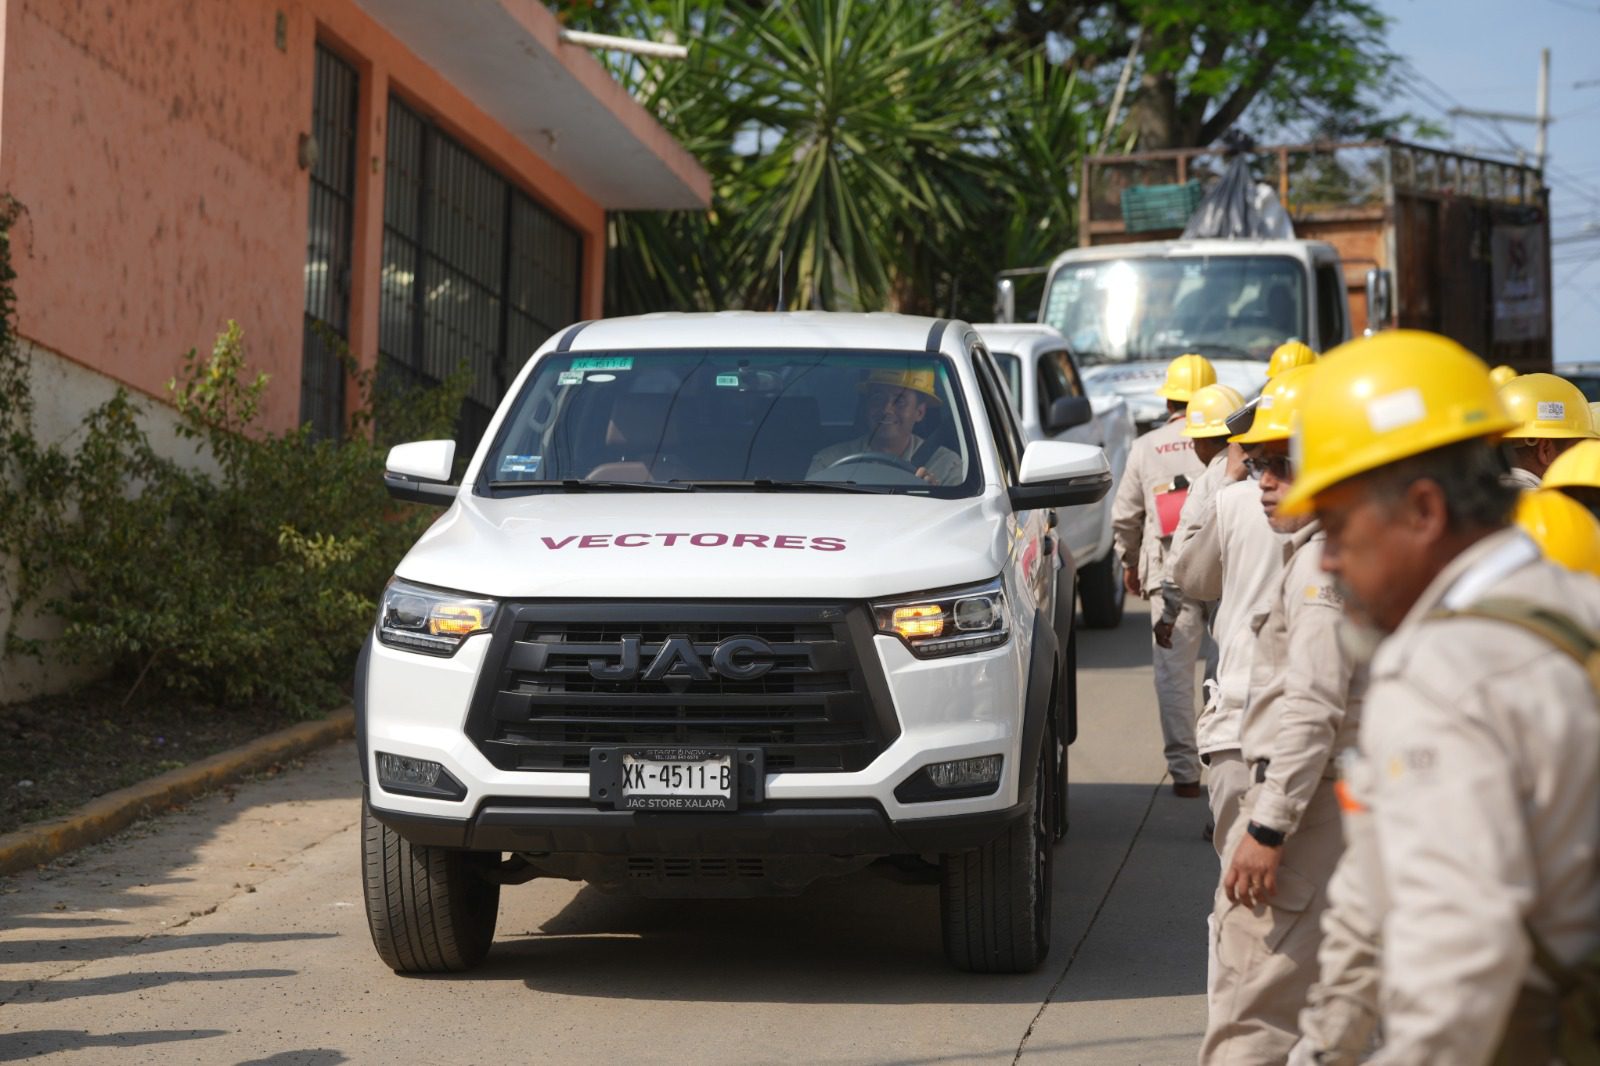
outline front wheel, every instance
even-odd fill
[[[1035,970],[1049,951],[1051,928],[1056,771],[1055,762],[1056,737],[1047,734],[1043,739],[1030,815],[978,850],[944,855],[942,864],[941,911],[945,956],[957,969],[985,973],[1023,973]]]
[[[1084,624],[1091,629],[1114,629],[1120,625],[1124,612],[1126,592],[1123,576],[1123,566],[1114,549],[1102,559],[1082,569],[1080,580],[1080,597],[1082,605]]]
[[[366,910],[372,939],[381,959],[397,973],[430,973],[466,971],[481,962],[491,946],[497,918],[500,886],[483,875],[498,856],[412,844],[376,819],[363,802],[363,865]]]

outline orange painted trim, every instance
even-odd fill
[[[355,153],[355,193],[352,211],[351,256],[352,283],[348,313],[350,352],[361,370],[376,369],[380,327],[384,181],[382,164],[386,116],[387,72],[362,59],[358,66],[357,141]],[[352,381],[347,381],[344,406],[347,418],[360,409],[362,397]]]

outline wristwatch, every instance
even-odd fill
[[[1281,847],[1284,843],[1287,836],[1284,832],[1267,827],[1251,820],[1247,826],[1246,832],[1259,843],[1268,847]]]

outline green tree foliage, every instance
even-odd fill
[[[577,4],[567,11],[569,23],[606,32],[691,42],[689,60],[681,64],[624,60],[617,70],[638,99],[701,159],[713,178],[714,200],[710,213],[627,214],[613,217],[610,310],[618,313],[667,307],[776,307],[782,256],[784,306],[949,312],[964,288],[988,307],[987,283],[963,286],[980,257],[1000,253],[1008,227],[994,207],[1019,204],[1026,179],[1014,153],[1002,149],[1017,127],[1031,122],[1036,103],[1019,97],[1030,62],[1015,49],[987,47],[993,24],[984,10],[913,0],[779,0],[773,3],[688,4],[677,0],[622,0],[612,3]],[[1061,163],[1075,154],[1080,113],[1069,106],[1055,112],[1039,135],[1062,139],[1048,149],[1059,185]],[[1058,241],[1071,224],[1070,212],[1044,222]]]
[[[637,99],[701,160],[713,179],[710,212],[624,213],[611,217],[608,312],[777,306],[779,252],[783,253],[785,307],[898,310],[988,318],[992,273],[1000,267],[1040,265],[1076,240],[1076,183],[1083,152],[1096,149],[1118,78],[1137,39],[1136,73],[1111,138],[1116,148],[1209,144],[1242,124],[1260,137],[1369,136],[1392,130],[1373,103],[1396,58],[1382,43],[1386,20],[1370,0],[967,0],[564,0],[557,12],[574,27],[689,45],[684,62],[606,56]]]
[[[1137,39],[1139,47],[1124,129],[1114,138],[1120,146],[1131,142],[1141,149],[1211,145],[1242,123],[1260,138],[1362,137],[1387,135],[1408,119],[1384,113],[1385,90],[1398,60],[1384,41],[1389,19],[1371,0],[1112,0],[1005,0],[1010,12],[995,37],[1001,47],[1056,45],[1069,63],[1094,80],[1102,99],[1107,97]]]

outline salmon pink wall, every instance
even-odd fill
[[[402,94],[583,234],[585,251],[584,314],[599,314],[602,288],[604,211],[544,160],[493,121],[348,0],[0,0],[0,187],[25,205],[16,251],[19,332],[45,348],[160,398],[188,347],[206,348],[230,317],[242,323],[253,362],[273,376],[265,415],[271,427],[284,429],[298,421],[308,177],[297,161],[299,136],[310,127],[314,44],[320,37],[362,74],[351,338],[354,353],[369,366],[376,358],[386,88]],[[286,34],[280,50],[275,29],[281,11]]]

